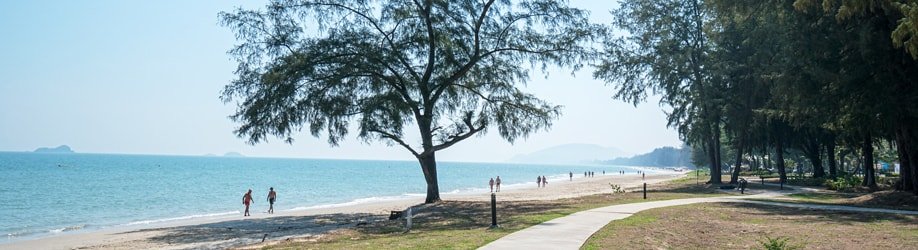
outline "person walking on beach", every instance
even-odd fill
[[[573,174],[571,173],[573,172],[569,172],[570,180],[571,182],[572,180]]]
[[[250,204],[254,203],[253,202],[253,199],[251,194],[253,190],[249,189],[248,191],[243,197],[242,203],[245,205],[245,209],[244,216],[250,216],[249,207],[250,209]]]
[[[489,182],[489,187],[490,185],[491,192],[494,192],[494,188],[495,182],[494,178],[491,178]]]
[[[276,199],[276,193],[273,189],[273,187],[270,187],[269,190],[268,197],[267,195],[267,200],[269,203],[269,208],[268,212],[269,214],[273,214],[274,210],[273,209],[273,205]]]
[[[547,178],[544,176],[542,176],[542,185],[543,189],[545,187],[547,187]]]
[[[541,176],[537,176],[537,187],[543,187],[541,186],[542,184],[542,178]]]
[[[499,192],[500,192],[500,190],[501,180],[499,176],[498,175],[495,181],[496,187],[496,191]]]

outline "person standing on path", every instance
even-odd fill
[[[501,180],[499,176],[498,175],[495,181],[496,187],[496,191],[499,192],[500,192],[500,190]]]
[[[249,189],[248,191],[243,197],[242,203],[245,205],[245,209],[244,216],[250,216],[249,207],[250,209],[250,204],[254,203],[253,202],[253,199],[251,194],[253,190]]]
[[[268,197],[267,195],[267,200],[269,203],[269,208],[268,213],[270,214],[274,214],[273,205],[276,199],[276,193],[273,189],[273,187],[270,187],[269,190]]]
[[[494,192],[494,188],[495,182],[494,178],[491,178],[489,182],[489,185],[492,193]]]

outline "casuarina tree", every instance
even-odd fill
[[[240,9],[219,14],[222,24],[233,30],[239,43],[228,52],[238,63],[235,79],[225,87],[221,100],[238,105],[231,119],[240,124],[235,133],[253,144],[265,141],[269,137],[278,137],[291,144],[295,134],[305,130],[315,137],[327,137],[328,143],[335,146],[352,131],[363,141],[403,147],[418,160],[427,185],[426,203],[440,201],[435,153],[495,127],[500,136],[511,143],[536,131],[547,129],[560,114],[560,108],[518,88],[529,79],[530,70],[558,66],[575,70],[594,56],[590,44],[603,26],[591,24],[585,11],[567,6],[566,1],[539,0],[521,1],[498,0],[416,1],[330,0],[322,1],[275,0],[261,10]],[[406,139],[407,133],[417,133],[420,142]]]

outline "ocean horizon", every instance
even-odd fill
[[[201,156],[136,155],[118,154],[0,152],[0,174],[5,178],[0,184],[0,196],[7,198],[0,208],[7,215],[0,217],[0,234],[8,236],[0,243],[46,237],[64,233],[85,232],[116,227],[144,225],[221,216],[242,215],[241,197],[248,189],[252,189],[255,202],[252,208],[253,213],[263,213],[267,208],[266,196],[269,187],[279,192],[275,210],[280,212],[343,206],[425,196],[427,187],[417,161]],[[567,179],[569,171],[581,178],[586,170],[596,172],[626,170],[631,173],[634,168],[623,166],[579,164],[537,164],[470,162],[438,162],[438,177],[441,194],[488,193],[488,179],[500,175],[506,189],[531,184],[537,176],[543,175],[553,179]]]

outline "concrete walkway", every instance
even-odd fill
[[[594,233],[612,221],[629,217],[633,214],[642,211],[656,208],[709,202],[740,202],[790,207],[861,212],[871,212],[918,215],[918,211],[911,211],[854,207],[831,205],[797,204],[774,202],[745,200],[752,199],[770,198],[783,195],[790,192],[769,192],[761,194],[733,197],[699,198],[680,199],[615,205],[583,211],[542,223],[513,233],[503,237],[480,248],[481,249],[577,249]]]

